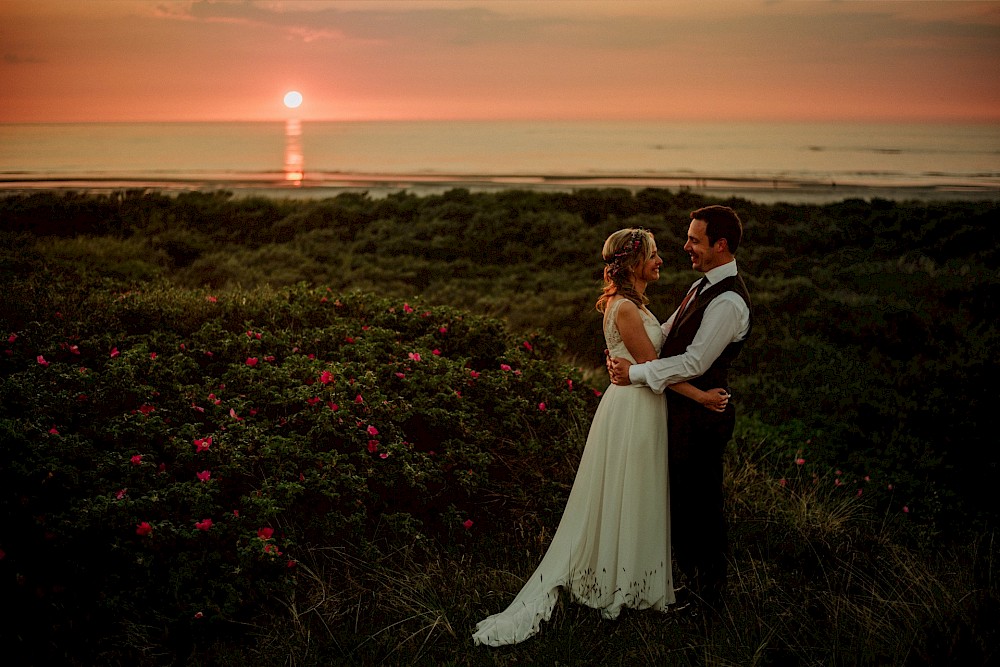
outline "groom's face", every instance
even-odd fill
[[[691,221],[688,232],[687,241],[684,246],[684,250],[690,255],[693,269],[700,272],[707,272],[719,264],[719,258],[715,248],[708,241],[706,221],[696,219]]]

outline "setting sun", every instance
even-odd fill
[[[298,108],[303,103],[303,97],[301,93],[293,90],[286,93],[284,97],[284,103],[287,108],[292,109]]]

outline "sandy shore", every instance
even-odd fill
[[[457,188],[465,188],[475,192],[492,192],[506,190],[572,191],[587,188],[623,188],[635,191],[647,188],[666,188],[674,191],[683,190],[713,198],[738,197],[764,204],[785,203],[820,204],[838,202],[849,198],[930,201],[988,201],[1000,199],[1000,185],[993,187],[976,184],[881,184],[827,183],[774,179],[744,179],[678,176],[586,176],[390,174],[328,174],[299,181],[275,173],[249,177],[189,179],[153,178],[76,178],[70,175],[44,179],[9,177],[0,179],[0,195],[47,190],[104,193],[132,189],[172,192],[203,191],[229,191],[238,197],[258,196],[299,199],[323,199],[347,192],[364,192],[375,198],[406,191],[419,196],[438,194]]]

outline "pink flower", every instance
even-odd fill
[[[866,475],[865,477],[864,475],[864,481],[869,482],[870,482],[870,476]]]
[[[546,405],[544,402],[540,402],[538,405],[538,409],[541,411],[545,411],[546,409]]]
[[[258,358],[254,357],[248,357],[245,362],[247,366],[252,367],[258,366],[257,365],[259,361]]]
[[[567,379],[566,382],[567,382],[568,390],[572,391],[573,389],[574,384],[572,379]]]
[[[42,367],[46,367],[51,364],[49,362],[45,360],[44,356],[40,355],[38,355],[36,359],[38,364],[44,366]]]
[[[401,372],[397,372],[396,371],[395,376],[400,379],[405,379],[405,374]]]
[[[380,459],[387,459],[389,455],[388,453],[380,453],[379,455]]]
[[[462,524],[465,529],[468,530],[474,525],[474,523],[471,519],[467,519]]]
[[[70,352],[75,355],[80,355],[79,347],[76,345],[71,345],[69,348]]]
[[[204,616],[203,612],[199,611],[194,614],[194,618],[196,619],[200,619]]]
[[[196,453],[200,453],[209,449],[212,444],[212,437],[210,436],[203,439],[196,439],[192,442],[196,447]]]
[[[842,471],[840,470],[835,470],[835,476],[836,474],[838,476],[842,474]]]
[[[523,346],[526,350],[531,351],[533,350],[533,347],[530,342],[524,340],[523,345]]]
[[[349,344],[353,344],[355,343],[355,339],[353,337],[349,336],[345,336],[345,341]]]
[[[369,453],[374,453],[378,451],[378,444],[379,446],[378,440],[370,439],[367,446]]]
[[[594,389],[593,392],[594,396],[597,397],[598,397],[602,396],[603,392],[596,389]]]
[[[14,343],[17,339],[18,338],[16,334],[12,333],[11,333],[8,338],[8,343]]]
[[[47,432],[50,434],[54,435],[58,435],[59,433],[56,427],[54,426]]]
[[[335,411],[339,410],[339,405],[335,403],[331,402],[328,402],[327,405],[331,411]]]
[[[471,378],[476,379],[480,377],[480,373],[474,370],[470,370],[470,376]]]
[[[238,421],[243,421],[244,418],[238,416],[234,408],[231,408],[229,412],[230,416],[234,419]]]
[[[211,518],[205,518],[205,519],[195,524],[196,529],[203,531],[208,531],[212,527],[213,523]]]
[[[289,561],[288,559],[287,566],[289,568],[293,568],[297,565],[296,561],[290,559]]]
[[[787,483],[786,479],[782,478],[778,482],[780,486],[784,487],[788,484]]]
[[[318,397],[312,397],[306,400],[306,402],[311,406],[313,406],[319,403],[322,399]]]
[[[140,536],[144,536],[149,535],[152,531],[152,526],[147,522],[144,521],[136,525],[136,534]]]
[[[157,357],[157,353],[155,352],[151,352],[150,354],[150,358],[151,360],[155,360]]]
[[[258,530],[258,538],[265,541],[270,539],[273,535],[274,530],[270,527],[263,527]]]
[[[432,354],[436,356],[440,356],[441,355],[441,351],[438,349],[433,349],[432,352]]]
[[[322,371],[319,376],[319,379],[322,384],[327,384],[331,383],[334,379],[334,374],[328,370]]]
[[[894,487],[893,488],[893,484],[888,484],[888,490],[892,491]]]
[[[863,493],[863,489],[860,489],[860,487],[857,491],[857,497],[861,497]]]
[[[127,492],[127,488],[123,488],[116,492],[115,496],[117,500],[122,500],[125,496]]]
[[[407,313],[412,313],[413,309],[408,303],[404,303],[403,308],[404,312]]]
[[[902,511],[905,513],[909,513],[909,511],[910,511],[908,506],[903,506]]]
[[[120,353],[117,347],[115,347],[111,350],[110,354],[110,358],[114,358],[118,357]]]
[[[140,454],[136,454],[138,455],[134,455],[129,459],[132,464],[137,466],[142,464],[142,455]]]
[[[358,394],[355,399],[355,403],[357,404],[361,404],[365,401],[364,400],[361,394]]]
[[[142,413],[143,415],[148,416],[151,412],[155,411],[155,407],[145,404],[144,404],[138,408],[138,412]]]
[[[805,463],[805,459],[803,458],[797,458],[795,461],[796,464],[801,466],[802,465]]]
[[[209,295],[207,296],[206,297],[206,301],[210,303],[216,303],[218,300],[215,296]]]
[[[416,362],[422,361],[419,353],[416,353],[412,352],[408,354],[409,359]]]
[[[204,483],[209,481],[211,477],[211,473],[208,469],[200,472],[196,473],[196,477],[200,482]]]
[[[373,425],[369,425],[367,428],[367,433],[371,436],[377,436],[379,433],[378,429]]]
[[[448,330],[447,327],[443,326],[439,328],[439,333],[442,334],[446,334]]]
[[[504,371],[509,371],[511,370],[511,366],[507,364],[500,364],[500,369]]]
[[[839,486],[843,483],[842,482],[838,477],[835,481],[835,485],[838,486]]]

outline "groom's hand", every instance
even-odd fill
[[[627,359],[621,358],[615,358],[609,357],[607,364],[612,383],[622,386],[627,386],[631,384],[629,373],[629,369],[632,364]]]

